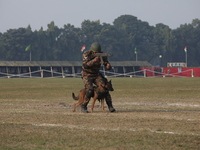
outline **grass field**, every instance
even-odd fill
[[[91,150],[95,149],[106,150],[141,150],[145,149],[150,150],[200,150],[200,78],[111,78],[115,91],[111,93],[113,100],[113,104],[117,111],[114,113],[109,113],[106,105],[107,113],[103,113],[100,108],[100,103],[96,102],[94,113],[85,114],[80,112],[80,107],[77,108],[77,112],[72,112],[72,107],[75,102],[71,96],[72,91],[78,94],[79,90],[83,88],[83,84],[81,78],[66,78],[32,79],[14,79],[0,79],[0,149],[5,150],[50,149],[61,150],[65,149],[80,150]],[[87,108],[90,109],[90,103]]]

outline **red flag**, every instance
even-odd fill
[[[187,51],[187,47],[185,45],[184,50],[186,53]]]
[[[85,50],[86,46],[87,45],[83,45],[81,49],[79,50],[82,52]]]
[[[25,50],[26,51],[30,51],[31,47],[31,45],[28,45]]]

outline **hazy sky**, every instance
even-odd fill
[[[92,21],[100,20],[101,23],[107,23],[112,24],[114,20],[120,16],[125,14],[132,15],[143,21],[147,21],[150,25],[154,25],[158,23],[162,23],[169,26],[170,28],[174,29],[178,27],[182,24],[191,23],[193,19],[197,18],[200,19],[200,0],[0,0],[0,32],[5,32],[9,29],[17,29],[21,27],[26,28],[30,23],[32,30],[39,30],[42,26],[45,31],[47,28],[47,24],[54,20],[56,26],[60,28],[65,24],[69,23],[77,27],[81,27],[81,23],[85,20],[90,19],[88,20]]]

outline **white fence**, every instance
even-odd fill
[[[58,72],[51,70],[43,70],[45,69],[41,70],[25,73],[20,74],[16,74],[6,73],[0,72],[0,78],[60,78],[75,77],[79,78],[81,77],[81,73],[76,73],[70,74],[66,73]],[[179,74],[179,72],[170,74],[162,73],[163,72],[158,72],[146,69],[143,70],[133,72],[121,73],[118,73],[109,71],[101,70],[105,77],[111,77],[109,78],[116,77],[187,77]],[[182,73],[187,72],[191,72],[191,77],[193,77],[193,70],[191,69],[189,69],[185,71]],[[151,73],[151,75],[148,74]]]

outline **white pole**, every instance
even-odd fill
[[[191,76],[194,77],[194,72],[192,68]]]
[[[30,79],[32,77],[31,72],[31,67],[29,65],[29,69]]]
[[[136,62],[137,60],[137,52],[136,54]]]
[[[186,52],[186,68],[187,66],[187,50]]]
[[[146,77],[146,68],[144,71],[144,77]]]
[[[31,49],[30,51],[30,62],[31,60]]]

